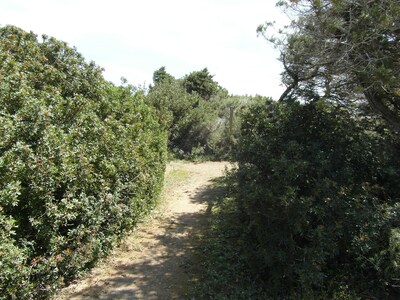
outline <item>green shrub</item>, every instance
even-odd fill
[[[72,279],[107,253],[122,233],[131,228],[140,217],[152,207],[162,184],[166,154],[166,134],[154,117],[154,110],[144,103],[144,97],[142,91],[133,91],[131,86],[117,87],[103,79],[100,68],[93,63],[86,63],[81,55],[65,43],[46,37],[40,42],[35,35],[11,26],[0,28],[0,232],[2,239],[0,243],[0,299],[38,299],[47,297],[57,286]]]
[[[168,144],[169,150],[179,157],[191,156],[196,149],[205,148],[210,135],[213,130],[215,119],[217,118],[216,114],[212,109],[211,104],[200,97],[197,93],[189,94],[184,88],[180,82],[176,80],[168,80],[157,84],[151,90],[145,99],[148,103],[157,109],[159,121],[164,125],[169,134]]]
[[[154,72],[153,80],[155,84],[150,89],[145,101],[157,109],[159,121],[164,125],[169,134],[168,144],[170,152],[179,158],[192,159],[227,159],[232,157],[232,153],[235,147],[239,130],[239,118],[236,117],[237,113],[250,97],[229,96],[227,91],[216,83],[206,69],[198,72],[193,72],[181,79],[176,79],[172,76],[163,67]]]
[[[321,100],[306,104],[293,103],[289,104],[268,102],[251,108],[243,117],[241,138],[237,158],[239,163],[237,200],[243,215],[254,268],[275,297],[318,295],[322,298],[331,298],[335,295],[345,295],[373,296],[382,298],[398,296],[399,270],[399,224],[400,206],[398,145],[395,138],[378,125],[375,120],[337,108]]]

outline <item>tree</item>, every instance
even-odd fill
[[[268,31],[269,24],[259,26],[258,31],[275,44],[281,52],[281,59],[284,67],[283,80],[287,88],[280,98],[281,101],[298,96],[308,100],[323,97],[342,104],[366,102],[371,110],[376,114],[381,115],[393,131],[400,131],[400,3],[396,0],[290,0],[277,3],[284,7],[287,13],[294,13],[297,17],[287,31],[280,31],[281,35],[277,38],[269,36]]]
[[[166,72],[166,69],[163,65],[160,69],[156,70],[153,74],[153,81],[155,85],[166,81],[170,82],[176,79],[173,76]]]
[[[207,68],[202,69],[204,70],[199,71],[195,71],[187,75],[183,79],[183,84],[187,92],[191,94],[195,92],[199,94],[203,99],[208,100],[214,95],[221,89],[216,81],[212,80],[214,76],[210,74]]]
[[[187,93],[178,80],[172,81],[165,80],[160,82],[153,87],[147,96],[146,101],[151,105],[157,109],[159,121],[169,133],[168,145],[170,150],[177,153],[190,153],[193,147],[197,147],[200,143],[203,146],[208,135],[208,131],[204,123],[207,116],[202,104],[205,101],[197,94],[191,94]]]
[[[230,156],[237,140],[239,127],[239,122],[234,116],[234,110],[242,106],[241,100],[237,97],[229,96],[227,90],[221,87],[213,79],[206,68],[201,71],[196,71],[177,79],[167,73],[164,66],[154,72],[153,79],[154,85],[149,90],[145,101],[157,109],[159,121],[169,133],[168,145],[171,152],[187,158],[193,158],[206,155],[210,158],[226,158]]]

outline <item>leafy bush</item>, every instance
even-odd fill
[[[157,109],[159,121],[169,133],[168,146],[170,151],[180,158],[192,158],[212,154],[208,146],[208,142],[212,133],[218,128],[218,104],[214,99],[204,100],[198,93],[194,92],[191,94],[187,92],[181,81],[175,79],[168,74],[160,73],[163,69],[162,68],[154,74],[156,78],[167,78],[164,80],[159,79],[151,89],[146,98],[147,103],[148,103]]]
[[[40,43],[35,34],[25,32],[15,27],[7,26],[0,29],[0,237],[0,299],[38,299],[47,297],[57,286],[72,279],[108,252],[121,234],[132,227],[141,215],[152,207],[161,187],[165,165],[166,149],[166,134],[154,117],[154,110],[144,103],[144,94],[140,91],[133,91],[131,86],[117,87],[103,80],[100,68],[93,63],[86,63],[81,55],[67,44],[45,36]]]
[[[207,116],[204,113],[201,108],[204,101],[196,94],[188,94],[178,81],[165,81],[156,85],[151,90],[147,96],[146,101],[151,105],[157,109],[158,113],[159,122],[164,125],[169,134],[169,149],[179,155],[179,152],[186,153],[190,153],[193,148],[201,145],[208,134],[208,130],[203,124]]]
[[[307,104],[270,102],[253,106],[243,117],[241,138],[237,157],[239,164],[237,175],[237,201],[242,211],[254,268],[267,285],[274,297],[312,297],[328,298],[353,296],[387,298],[399,296],[398,287],[400,272],[399,224],[400,206],[398,141],[373,119],[354,114],[320,100]]]
[[[229,96],[227,91],[218,85],[212,78],[207,69],[192,73],[178,80],[166,72],[165,68],[163,67],[154,72],[153,80],[155,85],[151,87],[146,99],[148,103],[157,109],[159,119],[169,133],[169,151],[180,158],[199,159],[231,159],[237,143],[240,125],[240,111],[249,103],[256,101],[262,97],[234,96]]]

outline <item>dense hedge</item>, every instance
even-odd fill
[[[398,288],[400,275],[400,163],[398,140],[383,128],[372,117],[364,117],[333,106],[321,100],[307,104],[267,102],[250,108],[242,120],[242,134],[238,156],[239,168],[237,174],[237,200],[242,212],[249,244],[249,255],[253,261],[256,272],[266,283],[266,287],[274,298],[289,298],[291,294],[295,299],[360,297],[395,298],[400,296]]]
[[[145,104],[141,91],[133,91],[130,86],[117,87],[103,80],[100,68],[93,63],[87,63],[76,50],[53,38],[44,37],[40,42],[36,35],[11,26],[0,27],[0,299],[38,299],[47,297],[61,283],[70,280],[110,250],[115,241],[152,207],[162,184],[166,153],[166,134],[154,117],[154,110]]]

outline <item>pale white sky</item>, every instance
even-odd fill
[[[278,53],[261,37],[257,37],[256,29],[259,24],[274,20],[280,22],[284,17],[275,6],[276,0],[111,0],[0,0],[0,26],[11,24],[40,35],[45,34],[66,42],[71,46],[75,46],[88,62],[92,60],[105,69],[104,75],[106,79],[119,84],[121,77],[125,77],[131,83],[135,85],[151,84],[153,72],[164,65],[171,75],[179,78],[193,71],[197,71],[207,67],[216,80],[232,94],[257,94],[278,98],[284,89],[280,84],[281,63],[277,61]]]

